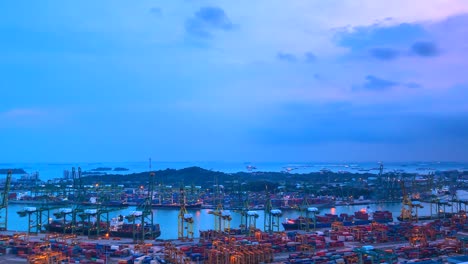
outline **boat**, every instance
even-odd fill
[[[330,228],[334,222],[339,222],[343,223],[343,226],[347,226],[366,225],[375,222],[384,223],[393,222],[393,216],[391,212],[387,211],[377,211],[370,215],[365,210],[361,210],[354,213],[354,215],[350,215],[343,213],[339,215],[330,214],[320,215],[315,215],[315,223],[313,218],[299,217],[295,219],[286,219],[286,221],[282,223],[284,230],[298,230],[302,228],[307,227],[307,223],[309,229],[318,228]]]
[[[335,204],[335,199],[331,197],[319,197],[305,198],[308,200],[306,201],[302,198],[292,198],[288,196],[283,196],[285,197],[271,199],[273,207],[278,208],[282,210],[290,210],[305,209],[309,207],[313,207],[321,209],[324,208],[332,208]]]
[[[44,226],[44,228],[47,232],[54,233],[61,233],[70,234],[73,232],[72,228],[72,223],[69,221],[65,222],[61,220],[54,220]],[[81,221],[77,223],[77,226],[74,231],[76,233],[87,235],[97,235],[97,228],[96,223]],[[100,235],[105,234],[107,229],[107,223],[101,222],[100,225]]]
[[[64,233],[68,234],[72,233],[72,223],[68,221],[66,222],[65,222],[62,220],[53,220],[48,224],[44,225],[44,227],[47,232],[56,233]],[[78,228],[76,228],[75,231],[80,231],[83,229],[80,227]]]
[[[109,235],[112,237],[133,238],[135,233],[137,239],[141,239],[141,235],[143,230],[141,224],[135,223],[125,223],[124,218],[121,214],[118,218],[112,218],[110,224]],[[144,238],[147,239],[152,235],[153,239],[157,238],[161,235],[160,224],[153,224],[152,226],[148,224],[144,226],[145,232],[148,235]],[[134,212],[134,216],[140,216],[135,214],[140,212]]]

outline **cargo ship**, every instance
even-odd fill
[[[128,202],[120,200],[113,200],[102,202],[96,202],[96,200],[92,201],[78,203],[81,205],[88,206],[94,206],[113,207],[127,207],[129,206]]]
[[[119,217],[111,219],[109,234],[112,237],[133,238],[134,232],[137,239],[141,239],[141,235],[143,230],[141,224],[135,223],[125,223],[124,218],[121,214]],[[161,234],[160,225],[158,224],[149,225],[147,224],[143,227],[146,235],[145,239],[149,239],[151,237],[154,239],[158,238]],[[135,216],[140,216],[138,210],[132,214]]]
[[[328,197],[324,197],[302,198],[291,198],[288,196],[281,198],[276,198],[271,199],[273,207],[278,208],[282,210],[297,210],[298,208],[309,207],[313,207],[321,209],[324,208],[332,208],[335,204],[335,199]],[[305,202],[304,199],[308,199]]]
[[[180,203],[172,203],[170,204],[152,204],[152,208],[161,209],[180,209],[181,205]],[[201,202],[198,202],[194,203],[190,203],[185,205],[186,209],[201,209],[202,205],[202,203]]]
[[[47,232],[58,233],[64,233],[68,234],[72,233],[72,226],[71,222],[65,222],[61,220],[54,220],[44,226],[44,227]],[[78,227],[74,230],[77,232],[81,232],[82,230],[82,226],[80,227]]]
[[[133,238],[134,231],[138,239],[142,232],[140,224],[126,223],[121,219],[117,218],[111,220],[109,231],[108,234],[112,237],[129,238]],[[103,235],[107,233],[107,223],[101,223],[100,230],[100,234],[97,234],[97,229],[95,223],[85,222],[79,222],[75,228],[75,233],[87,235]],[[72,234],[72,223],[68,221],[66,222],[59,220],[53,220],[48,224],[44,226],[46,231],[52,233],[59,233]],[[154,239],[158,238],[161,234],[160,228],[159,224],[154,224],[153,226],[145,225],[145,232],[148,236],[145,238],[150,238],[152,233],[153,240]]]
[[[309,224],[309,229],[318,228],[330,228],[333,222],[341,222],[345,226],[365,225],[373,222],[384,223],[393,222],[393,216],[391,212],[387,211],[377,211],[370,215],[366,211],[362,210],[354,213],[354,215],[350,215],[343,213],[339,215],[330,214],[320,215],[316,215],[315,222],[313,218],[306,218],[301,216],[295,219],[286,219],[286,221],[282,223],[284,230],[299,230],[303,226]]]
[[[58,220],[53,220],[48,224],[44,225],[44,229],[48,232],[53,233],[60,233],[71,234],[73,231],[72,222],[68,221]],[[79,234],[92,235],[97,235],[97,226],[95,222],[79,221],[81,222],[77,222],[74,232]],[[99,235],[105,234],[108,227],[107,223],[101,222],[99,227],[100,233]]]

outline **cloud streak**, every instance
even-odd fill
[[[276,54],[276,58],[281,61],[290,62],[296,62],[298,61],[297,57],[293,54],[284,52],[279,52]]]
[[[387,90],[394,87],[398,85],[398,82],[383,79],[372,75],[368,75],[367,77],[366,75],[366,82],[361,86],[365,89],[370,90],[375,90],[379,91],[383,90]]]
[[[385,61],[388,61],[396,59],[400,54],[398,50],[390,48],[374,48],[370,50],[370,52],[371,56],[377,59]]]
[[[306,54],[305,52],[305,62],[310,63],[316,62],[317,58],[315,54],[311,52],[307,52]]]
[[[230,31],[234,29],[234,24],[230,20],[226,14],[224,10],[218,7],[211,6],[209,7],[202,7],[195,13],[193,17],[187,20],[185,24],[185,28],[186,32],[193,36],[204,38],[211,38],[214,31]]]
[[[434,42],[424,41],[419,41],[414,43],[411,47],[411,53],[417,56],[424,57],[433,57],[439,55],[439,51],[436,44]]]

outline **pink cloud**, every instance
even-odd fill
[[[47,126],[59,123],[63,123],[65,119],[65,113],[56,109],[27,108],[14,108],[0,113],[0,119],[1,127],[32,127],[36,128],[40,127]]]

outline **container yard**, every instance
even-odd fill
[[[442,200],[447,194],[428,196],[430,176],[423,181],[411,181],[410,177],[398,177],[398,183],[385,185],[385,181],[394,181],[398,176],[391,174],[384,174],[382,165],[378,173],[386,179],[373,180],[371,174],[365,182],[354,183],[341,195],[330,195],[329,189],[334,189],[337,179],[343,180],[342,184],[347,183],[341,175],[333,174],[324,181],[300,190],[299,186],[284,187],[278,186],[277,190],[246,190],[241,193],[235,187],[229,190],[216,179],[212,188],[197,187],[193,185],[176,187],[156,185],[157,173],[151,172],[144,174],[146,184],[134,189],[132,183],[113,188],[102,182],[94,182],[90,185],[85,184],[80,169],[73,169],[66,188],[49,193],[41,189],[34,196],[34,200],[67,195],[67,204],[41,203],[25,204],[22,210],[8,213],[9,198],[13,198],[9,188],[17,188],[18,181],[13,181],[11,172],[6,174],[1,211],[0,262],[9,263],[202,263],[210,264],[311,263],[401,263],[413,262],[434,263],[460,263],[464,257],[468,258],[468,224],[464,200],[457,197],[453,188],[451,199]],[[344,201],[351,190],[358,194],[379,182],[388,187],[383,192],[399,198],[400,211],[372,210],[368,205],[353,213],[338,213],[334,209],[336,201]],[[174,210],[179,212],[171,219],[169,228],[177,231],[177,235],[169,239],[160,239],[162,231],[156,214],[160,210]],[[194,229],[197,219],[193,206],[194,201],[206,209],[210,219],[209,229]],[[15,214],[27,227],[23,233],[8,230],[10,215]],[[135,209],[121,213],[122,204],[129,203],[136,203]],[[119,206],[111,205],[110,200],[124,197]],[[358,200],[371,202],[376,199],[369,196]],[[232,220],[237,217],[241,224],[232,225]],[[448,183],[453,179],[444,175],[443,179]],[[167,204],[170,198],[170,206],[154,206],[158,204]],[[422,215],[424,205],[430,205]],[[400,192],[395,196],[396,186]]]
[[[250,263],[254,264],[265,263],[402,263],[410,261],[433,261],[427,263],[460,263],[449,261],[457,257],[463,257],[468,251],[468,239],[466,214],[461,213],[449,219],[429,221],[422,223],[375,223],[358,226],[344,226],[337,223],[330,229],[323,229],[307,232],[302,231],[266,232],[256,229],[245,235],[237,235],[211,230],[200,232],[200,238],[183,241],[178,240],[164,241],[146,240],[136,244],[130,239],[111,239],[104,237],[92,240],[85,236],[54,234],[28,235],[24,233],[4,234],[0,236],[0,246],[1,260],[10,263],[158,263],[204,263],[211,264]]]

